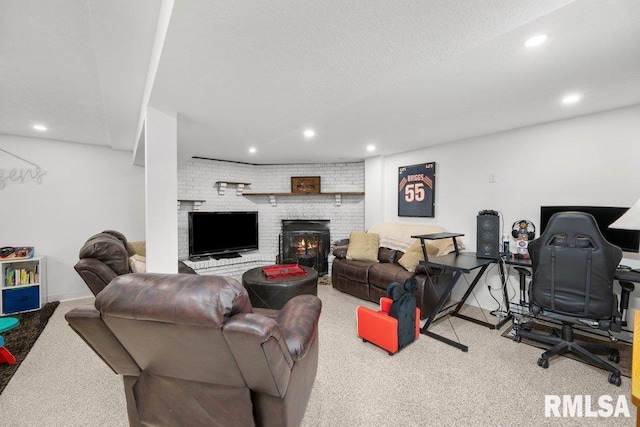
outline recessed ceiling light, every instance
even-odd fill
[[[537,35],[530,38],[526,40],[523,44],[523,46],[528,47],[534,47],[538,46],[542,44],[547,40],[547,36],[543,34],[539,35]]]
[[[303,134],[305,138],[310,139],[314,137],[315,136],[315,132],[314,130],[309,128],[304,130]]]
[[[562,103],[565,104],[573,104],[578,102],[581,98],[580,94],[574,93],[573,94],[569,94],[563,97],[562,99]]]
[[[35,130],[42,132],[46,131],[49,129],[45,126],[40,124],[35,124],[31,127]]]
[[[252,154],[257,152],[257,149],[254,147],[250,147],[248,151],[250,152],[248,153],[252,153]]]
[[[372,152],[376,150],[376,149],[375,145],[371,144],[366,147],[367,151]]]

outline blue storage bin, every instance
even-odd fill
[[[2,311],[6,314],[14,313],[23,311],[36,310],[40,308],[39,293],[39,286],[31,286],[15,289],[2,289]]]

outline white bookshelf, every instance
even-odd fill
[[[0,291],[1,295],[0,302],[0,315],[6,315],[28,311],[32,311],[39,310],[46,302],[47,295],[46,286],[46,257],[40,256],[39,257],[25,258],[0,259]]]

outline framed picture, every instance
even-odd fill
[[[435,162],[431,162],[407,166],[399,167],[398,182],[398,216],[421,217],[434,217],[435,181]]]
[[[314,176],[310,177],[291,177],[291,193],[304,194],[302,193],[311,194],[320,194],[320,176]]]

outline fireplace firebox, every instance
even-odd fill
[[[329,226],[330,220],[282,220],[282,233],[280,236],[280,244],[279,263],[295,263],[313,268],[318,271],[318,275],[322,276],[328,274],[328,258],[330,247],[330,230]]]

